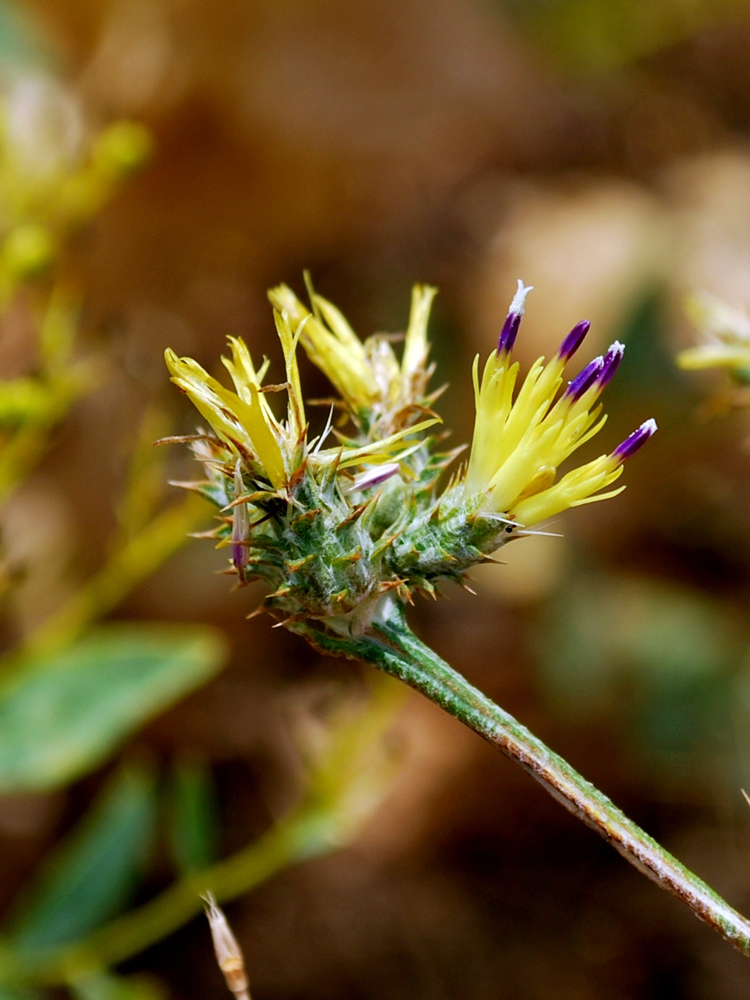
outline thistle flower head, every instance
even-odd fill
[[[270,588],[263,605],[292,629],[301,619],[341,633],[366,628],[383,598],[409,600],[414,591],[433,594],[442,579],[463,583],[466,571],[528,526],[570,506],[613,495],[601,492],[621,475],[622,464],[654,433],[655,423],[649,420],[613,451],[558,478],[558,467],[604,425],[597,399],[621,362],[623,347],[617,342],[563,388],[563,369],[587,336],[587,322],[573,327],[549,363],[540,358],[517,388],[519,367],[511,356],[529,290],[521,282],[494,351],[480,375],[475,361],[476,426],[468,468],[438,492],[437,481],[456,453],[438,453],[428,431],[438,420],[429,409],[427,320],[434,289],[416,287],[400,361],[385,335],[361,341],[335,306],[313,293],[309,312],[285,285],[270,292],[285,365],[284,383],[264,385],[268,362],[256,367],[244,342],[230,338],[231,357],[223,359],[234,388],[226,387],[191,359],[165,353],[172,380],[185,391],[211,429],[188,438],[207,478],[192,485],[221,508],[215,540],[230,550],[230,570],[241,583],[260,577]],[[296,356],[299,341],[337,389],[350,423],[332,430],[332,414],[321,436],[310,439]],[[273,395],[287,394],[284,417],[273,412]]]
[[[484,494],[486,507],[527,528],[569,507],[613,496],[621,490],[600,493],[621,475],[623,461],[636,449],[625,442],[619,448],[558,478],[558,469],[576,450],[598,433],[606,420],[597,401],[622,361],[624,346],[616,341],[604,355],[588,363],[561,393],[564,367],[581,345],[590,327],[586,320],[573,328],[549,362],[539,357],[518,389],[519,364],[512,361],[511,351],[517,332],[527,291],[521,282],[503,327],[497,350],[489,356],[480,379],[478,357],[474,365],[476,417],[472,449],[464,484],[467,495]],[[657,428],[651,420],[637,431],[639,447]]]

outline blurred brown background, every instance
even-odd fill
[[[747,414],[735,410],[709,422],[700,418],[700,402],[718,380],[679,374],[671,357],[693,335],[681,313],[684,294],[701,288],[750,308],[750,4],[701,0],[431,0],[66,0],[30,0],[21,8],[45,57],[76,91],[93,122],[134,116],[154,130],[156,156],[76,244],[70,265],[85,291],[87,333],[118,359],[104,389],[80,405],[45,464],[7,513],[32,551],[44,550],[74,578],[93,570],[101,558],[134,429],[147,402],[157,399],[186,433],[194,417],[167,384],[161,355],[167,344],[213,368],[229,333],[279,361],[264,289],[284,279],[300,290],[303,267],[362,333],[403,328],[414,280],[441,286],[431,334],[441,377],[451,382],[440,406],[457,444],[471,435],[470,357],[492,345],[518,277],[535,286],[517,348],[526,363],[550,348],[582,317],[592,319],[590,356],[618,336],[629,345],[623,369],[608,393],[609,423],[599,439],[607,449],[648,416],[656,416],[660,434],[627,469],[628,491],[615,501],[566,513],[555,527],[564,537],[523,540],[506,549],[509,565],[477,573],[479,595],[415,608],[414,624],[447,660],[552,745],[739,909],[750,910],[750,812],[739,791],[750,786],[750,463]],[[664,896],[507,762],[435,708],[413,695],[397,728],[403,765],[393,791],[354,847],[285,872],[227,910],[246,952],[255,1000],[387,998],[489,1000],[725,1000],[747,996],[750,965],[677,903]],[[249,590],[231,593],[211,544],[194,542],[127,601],[122,617],[207,621],[227,629],[235,644],[231,668],[137,737],[157,755],[193,748],[208,756],[217,775],[227,852],[257,836],[285,806],[294,780],[288,720],[327,693],[360,683],[356,666],[321,659],[266,619],[243,620],[257,603]],[[91,792],[86,781],[71,802],[54,797],[0,803],[6,899]],[[127,966],[156,973],[176,998],[224,996],[203,922],[197,921]],[[42,582],[27,600],[27,615],[42,616],[61,599]],[[311,396],[326,392],[320,376],[306,369]]]

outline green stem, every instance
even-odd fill
[[[402,605],[390,600],[367,634],[359,636],[333,636],[303,624],[295,627],[322,651],[364,660],[411,686],[471,729],[536,778],[556,799],[614,846],[636,868],[687,905],[697,917],[710,925],[746,955],[750,956],[750,922],[622,813],[611,801],[515,719],[475,688],[413,634],[406,623]]]

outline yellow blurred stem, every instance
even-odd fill
[[[29,476],[51,445],[51,437],[55,428],[67,415],[73,403],[93,382],[96,377],[94,366],[83,363],[76,368],[70,367],[60,372],[48,371],[47,377],[37,383],[48,396],[48,402],[44,412],[29,418],[0,443],[0,506],[4,503],[15,489]],[[52,358],[51,364],[56,365],[60,359]]]
[[[127,486],[117,512],[119,527],[114,543],[115,548],[121,548],[130,537],[134,536],[145,527],[153,516],[163,494],[165,478],[164,467],[166,448],[154,448],[154,442],[169,433],[169,423],[162,409],[151,406],[144,413],[135,441],[130,461]]]
[[[76,592],[54,615],[39,626],[26,640],[19,654],[24,658],[47,654],[65,647],[74,641],[86,627],[114,608],[136,585],[149,576],[168,558],[186,542],[189,533],[195,530],[208,519],[212,507],[204,498],[189,493],[180,503],[171,506],[153,518],[146,526],[126,540],[113,553],[104,567]]]
[[[202,896],[210,891],[218,902],[226,902],[243,895],[288,866],[349,844],[381,799],[392,767],[370,779],[377,785],[375,798],[361,787],[363,772],[408,694],[406,687],[385,676],[372,683],[372,697],[365,709],[338,727],[324,756],[311,773],[309,785],[301,802],[257,841],[223,861],[181,879],[151,901],[93,932],[87,939],[41,955],[21,956],[6,950],[0,961],[0,980],[52,986],[69,983],[96,970],[117,965],[169,935],[203,911]]]
[[[19,430],[5,443],[0,448],[0,506],[4,503],[17,486],[26,479],[41,459],[49,445],[49,438],[52,424],[45,423],[25,426]]]

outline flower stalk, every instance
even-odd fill
[[[744,954],[750,957],[750,922],[632,821],[608,798],[513,717],[483,694],[416,637],[407,624],[403,610],[397,601],[389,600],[368,634],[358,638],[334,637],[308,626],[294,627],[323,652],[365,661],[412,687],[476,733],[534,777],[554,798],[611,844],[623,857],[654,882],[687,905],[697,917],[712,927]]]

